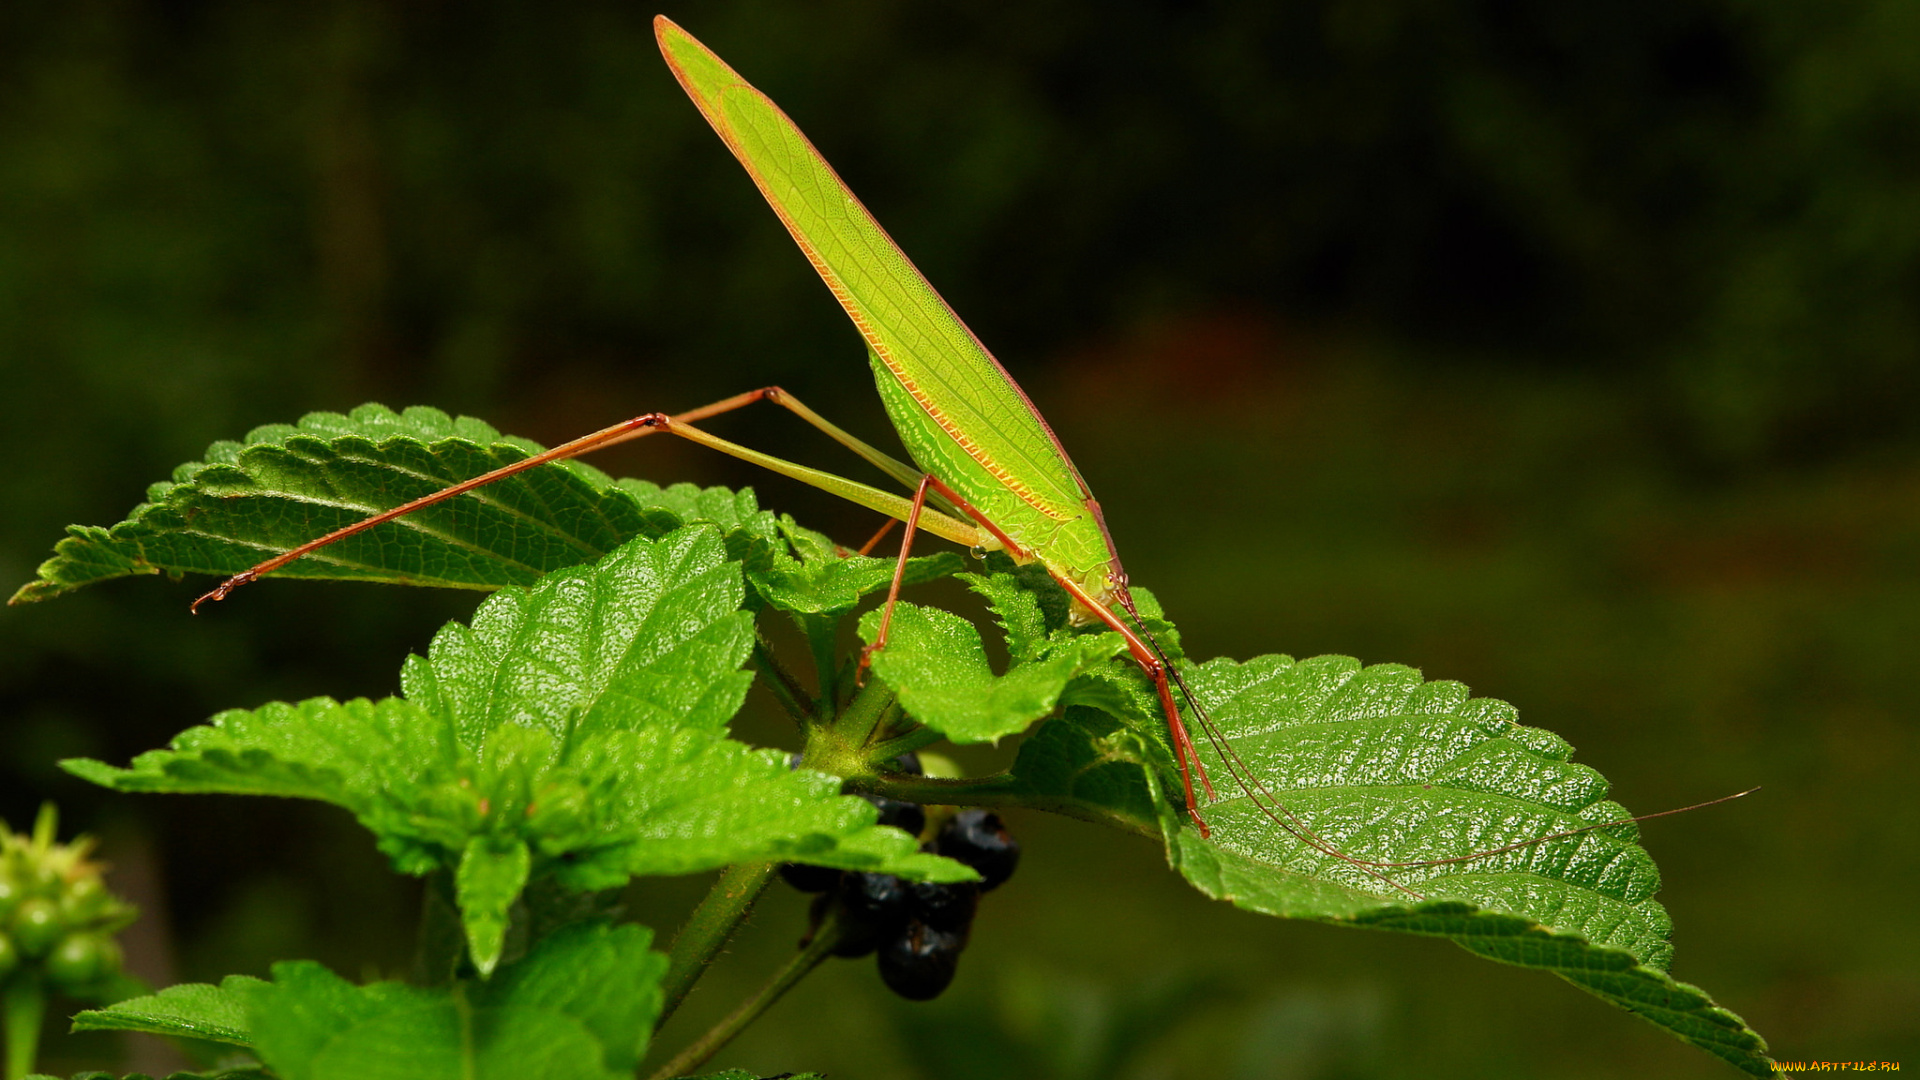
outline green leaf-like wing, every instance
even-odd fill
[[[1069,804],[1075,812],[1164,837],[1171,863],[1202,892],[1257,912],[1448,938],[1484,957],[1552,972],[1755,1075],[1768,1075],[1764,1040],[1699,990],[1669,977],[1671,920],[1653,897],[1660,875],[1628,823],[1532,843],[1539,838],[1627,817],[1598,772],[1570,762],[1571,747],[1550,732],[1521,726],[1505,702],[1472,698],[1459,682],[1425,682],[1418,671],[1397,665],[1362,666],[1350,658],[1266,656],[1243,664],[1220,660],[1186,670],[1186,681],[1225,739],[1199,747],[1221,798],[1202,808],[1213,832],[1209,840],[1171,808],[1164,742],[1141,722],[1078,706],[1045,725],[1022,748],[1013,776],[1031,799]],[[1425,864],[1400,868],[1348,862]]]
[[[232,574],[338,528],[540,451],[527,440],[506,437],[480,421],[419,407],[398,413],[371,403],[346,414],[312,413],[295,425],[261,426],[240,442],[215,442],[201,461],[183,465],[122,522],[109,528],[75,526],[13,602],[46,599],[94,582],[135,574]],[[580,461],[545,465],[333,544],[278,571],[276,576],[368,581],[488,590],[511,584],[529,585],[545,572],[593,561],[634,536],[657,537],[694,521],[710,521],[740,541],[776,539],[771,515],[757,509],[751,493],[680,485],[665,489],[639,481],[613,479]]]
[[[355,987],[310,961],[274,965],[274,982],[255,986],[247,996],[249,1025],[260,1056],[285,1080],[512,1080],[629,1077],[639,1061],[661,1006],[659,983],[667,958],[648,949],[652,934],[643,927],[587,923],[561,929],[489,982],[426,990],[388,982]]]
[[[751,748],[727,737],[726,724],[740,706],[752,676],[740,669],[754,640],[738,565],[728,561],[717,529],[698,525],[656,540],[634,539],[598,564],[555,572],[531,590],[504,589],[481,605],[471,627],[450,623],[435,639],[426,658],[410,658],[401,675],[405,698],[340,703],[325,699],[226,712],[120,770],[92,760],[67,762],[70,772],[120,790],[265,794],[318,799],[346,807],[374,833],[399,870],[417,874],[458,867],[469,938],[482,965],[498,953],[500,924],[524,850],[527,874],[585,890],[615,887],[634,875],[694,873],[739,861],[779,859],[942,881],[972,877],[960,864],[919,852],[914,837],[875,823],[877,811],[863,799],[840,795],[838,778],[788,767],[783,753]]]
[[[212,1041],[243,1047],[252,1046],[245,1018],[246,994],[263,981],[247,976],[236,975],[225,978],[220,985],[184,984],[172,986],[150,995],[129,999],[101,1009],[81,1012],[73,1018],[73,1030],[123,1030]]]

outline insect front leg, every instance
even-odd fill
[[[923,474],[916,487],[909,514],[905,517],[902,544],[877,633],[873,642],[862,648],[855,679],[863,679],[873,652],[885,646],[889,635],[891,620],[902,584],[915,536],[930,488],[937,482],[931,474]]]

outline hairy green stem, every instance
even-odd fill
[[[894,702],[894,694],[876,679],[861,689],[847,707],[829,722],[816,727],[809,732],[804,752],[804,763],[811,768],[841,777],[869,776],[874,772],[867,759],[866,748],[875,731],[890,713]]]
[[[752,909],[755,902],[774,877],[778,865],[771,862],[734,864],[724,869],[713,887],[680,928],[669,948],[669,968],[662,982],[664,999],[656,1030],[672,1015],[694,984]]]
[[[38,1041],[44,1019],[47,995],[36,970],[18,971],[7,984],[0,1002],[0,1011],[4,1011],[4,1026],[6,1050],[6,1080],[20,1080],[32,1072],[37,1054]]]
[[[866,684],[834,722],[832,735],[839,746],[851,749],[865,748],[895,704],[895,697],[891,689],[876,679]]]
[[[688,1075],[711,1058],[742,1030],[760,1016],[783,995],[822,962],[841,939],[842,932],[837,920],[830,915],[810,941],[755,994],[655,1072],[649,1080],[663,1080]]]

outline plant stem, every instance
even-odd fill
[[[734,864],[724,869],[713,887],[680,928],[669,948],[670,966],[662,982],[664,999],[656,1030],[672,1015],[697,980],[749,913],[758,897],[775,876],[776,864],[769,862]]]
[[[917,727],[906,733],[869,746],[867,752],[869,761],[875,763],[886,762],[895,757],[937,743],[945,737],[940,731],[925,727]]]
[[[864,748],[887,715],[895,700],[893,692],[876,678],[862,688],[834,722],[832,734],[834,742],[849,749]]]
[[[33,1071],[46,1005],[46,992],[36,971],[16,971],[14,978],[7,984],[0,1002],[0,1011],[4,1012],[6,1055],[5,1080],[20,1080]]]
[[[706,1062],[826,958],[843,937],[838,920],[830,916],[820,927],[809,942],[753,996],[655,1072],[649,1080],[666,1080],[687,1075]]]

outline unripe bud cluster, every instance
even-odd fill
[[[0,822],[0,985],[38,973],[54,988],[75,997],[88,997],[119,973],[122,956],[112,936],[134,920],[135,908],[109,893],[101,879],[101,865],[86,859],[95,842],[84,836],[69,844],[54,843],[58,815],[51,803],[44,805],[31,834],[13,832]]]

